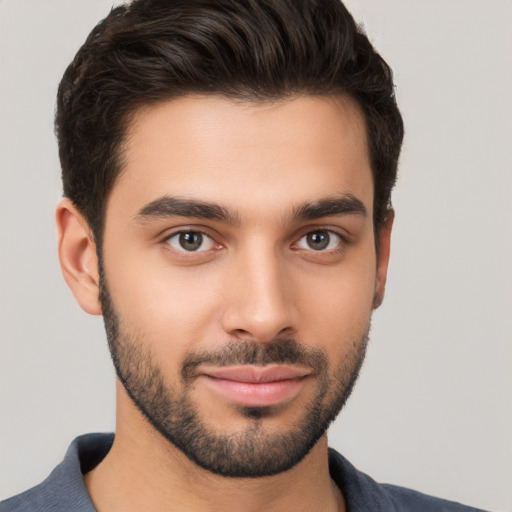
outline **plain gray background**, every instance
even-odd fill
[[[512,3],[506,0],[352,0],[346,3],[365,26],[374,44],[395,70],[397,92],[407,131],[394,203],[397,213],[387,294],[383,307],[375,314],[369,354],[356,391],[330,432],[330,443],[377,480],[399,484],[495,511],[512,511],[512,266],[512,152],[512,65],[511,61]],[[0,0],[0,414],[0,497],[6,497],[41,481],[62,457],[70,441],[80,433],[114,429],[114,378],[100,318],[90,317],[80,310],[60,275],[56,256],[53,211],[61,193],[58,160],[52,125],[56,87],[64,69],[94,24],[107,14],[112,0]]]

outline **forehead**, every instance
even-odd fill
[[[321,97],[303,96],[273,102],[257,103],[237,102],[220,96],[187,96],[142,109],[134,116],[127,133],[123,170],[112,192],[107,209],[122,207],[127,214],[163,195],[169,195],[211,201],[236,210],[242,215],[249,213],[250,205],[258,205],[258,210],[270,213],[297,204],[314,201],[324,197],[349,193],[360,199],[371,214],[373,197],[373,186],[364,118],[357,103],[348,97]]]

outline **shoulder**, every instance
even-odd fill
[[[331,448],[329,454],[330,475],[340,488],[346,500],[348,509],[354,512],[362,512],[367,510],[389,512],[485,512],[480,509],[466,506],[459,503],[430,496],[417,491],[394,485],[386,484],[380,484],[364,473],[358,470],[340,454]]]
[[[0,512],[58,512],[62,511],[71,512],[94,512],[94,507],[90,499],[84,484],[82,475],[96,465],[106,454],[112,445],[113,439],[113,434],[88,434],[77,438],[71,443],[63,460],[43,482],[22,493],[0,502]]]
[[[460,503],[438,498],[413,490],[389,484],[381,484],[381,488],[389,495],[396,504],[395,506],[397,511],[423,511],[428,512],[432,511],[445,512],[486,512],[482,510],[461,504]]]
[[[83,511],[92,512],[94,508],[91,509],[92,504],[89,499],[85,499],[80,491],[77,492],[75,484],[70,486],[66,478],[61,478],[61,464],[55,468],[48,478],[39,484],[27,490],[0,503],[0,512],[44,512]]]

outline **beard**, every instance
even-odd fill
[[[109,347],[117,376],[134,404],[157,431],[198,466],[212,473],[227,477],[250,478],[268,476],[287,471],[304,459],[342,409],[354,386],[364,359],[368,340],[369,322],[363,337],[348,344],[352,348],[337,367],[332,368],[324,351],[307,347],[290,338],[279,338],[266,343],[237,340],[211,351],[189,352],[182,361],[180,376],[183,385],[175,389],[167,384],[159,362],[154,357],[147,341],[126,331],[110,297],[104,278],[100,282],[100,298]],[[264,420],[279,413],[279,406],[234,406],[240,415],[248,420],[246,429],[238,432],[218,432],[204,421],[191,396],[196,368],[203,364],[216,366],[285,364],[302,366],[311,369],[317,384],[313,397],[308,401],[300,418],[292,423],[287,431],[268,430]]]

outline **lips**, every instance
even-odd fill
[[[206,369],[202,372],[211,377],[228,380],[250,383],[262,383],[279,381],[300,378],[308,375],[311,371],[284,366],[278,366],[274,365],[261,367],[261,366],[244,365],[244,366],[222,368]]]
[[[299,394],[311,372],[307,370],[293,367],[272,365],[263,367],[247,365],[234,367],[218,368],[206,368],[200,373],[207,385],[211,390],[227,399],[240,405],[253,406],[267,406],[280,404],[290,401]]]

